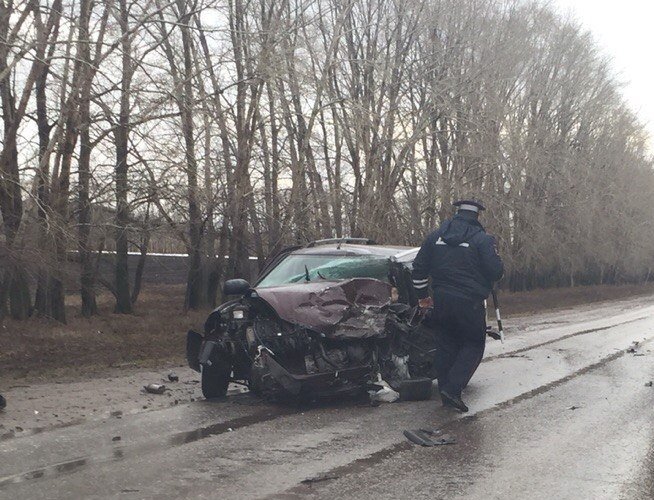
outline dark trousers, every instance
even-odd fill
[[[486,315],[484,306],[482,301],[470,300],[438,293],[434,300],[434,307],[430,322],[437,331],[438,348],[435,361],[440,391],[444,390],[454,396],[460,396],[461,392],[467,385],[481,362],[485,350],[486,330]]]

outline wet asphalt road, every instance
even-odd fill
[[[437,401],[387,404],[374,409],[360,402],[346,401],[320,407],[296,408],[265,404],[244,393],[221,402],[202,401],[112,419],[94,420],[0,441],[0,498],[338,498],[654,498],[654,388],[646,384],[654,378],[654,307],[645,301],[625,307],[603,308],[542,318],[513,331],[505,344],[489,343],[488,354],[464,396],[472,411],[464,416],[441,407]],[[404,428],[440,428],[457,439],[457,444],[424,449],[411,444],[401,435]]]

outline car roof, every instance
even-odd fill
[[[340,255],[347,256],[375,256],[391,258],[392,257],[402,261],[407,257],[413,258],[419,249],[407,246],[397,246],[369,244],[365,245],[344,243],[340,244],[336,243],[331,244],[323,244],[316,246],[299,248],[290,253],[293,255],[332,255],[336,256]]]

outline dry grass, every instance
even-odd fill
[[[72,375],[76,373],[99,374],[109,368],[129,364],[151,366],[167,361],[183,362],[185,358],[185,333],[190,328],[201,326],[207,311],[184,313],[183,308],[184,286],[157,286],[144,291],[140,296],[134,315],[120,315],[112,313],[113,301],[112,296],[100,296],[98,302],[100,314],[92,318],[83,318],[78,315],[79,305],[73,300],[69,300],[68,324],[64,325],[44,319],[34,319],[22,322],[7,320],[0,326],[0,374],[32,378],[43,374]]]
[[[185,364],[185,333],[190,328],[200,328],[208,311],[185,313],[182,306],[184,286],[151,286],[141,295],[134,315],[112,314],[113,300],[111,296],[99,297],[100,316],[89,319],[78,317],[79,306],[77,297],[71,297],[68,314],[69,322],[65,325],[41,319],[19,322],[7,320],[0,327],[0,377],[18,377],[32,380],[53,377],[66,379],[105,375],[125,366],[156,367],[166,363]],[[641,295],[654,294],[654,284],[641,285],[601,286],[539,290],[516,293],[501,293],[503,316],[533,313],[600,301],[615,300]]]
[[[499,298],[504,316],[527,314],[577,306],[597,302],[618,300],[627,298],[654,294],[654,282],[638,285],[618,285],[582,286],[571,288],[562,288],[540,289],[527,292],[502,293]]]

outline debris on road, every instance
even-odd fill
[[[6,408],[7,403],[5,398],[1,395],[0,396],[0,409],[2,409]]]
[[[378,388],[377,390],[373,389],[368,391],[370,398],[370,403],[379,403],[384,402],[391,403],[396,401],[400,398],[400,394],[391,388],[388,383],[380,378],[379,380],[372,385],[374,388]]]
[[[115,436],[112,438],[112,442],[116,442],[121,440],[121,436]]]
[[[627,353],[630,353],[635,354],[638,352],[637,350],[640,343],[638,341],[634,341],[631,346],[627,349]]]
[[[574,406],[569,407],[568,410],[574,410],[582,408],[583,407],[572,405]]]
[[[456,444],[456,439],[448,434],[441,434],[441,430],[419,429],[414,430],[405,430],[403,433],[406,438],[410,441],[421,446],[430,447],[442,445]]]
[[[172,372],[170,373],[169,373],[167,377],[170,382],[177,382],[179,381],[179,377],[176,373]]]
[[[654,384],[654,382],[652,381],[650,381],[644,384],[646,385],[644,386],[648,387],[652,387]]]
[[[166,390],[166,386],[162,384],[155,384],[153,383],[146,386],[144,386],[145,391],[149,393],[154,394],[163,395]]]
[[[393,387],[399,394],[402,401],[419,401],[432,399],[432,390],[433,384],[431,379],[427,377],[418,377],[418,378],[402,380]]]

